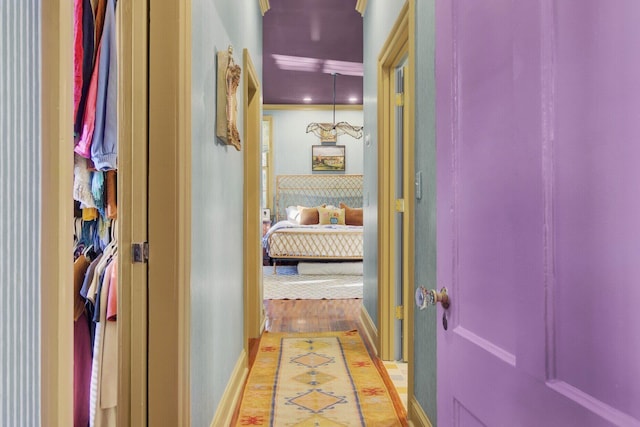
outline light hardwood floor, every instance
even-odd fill
[[[270,332],[325,332],[358,329],[362,326],[359,321],[362,299],[342,299],[340,300],[265,300],[266,330]]]

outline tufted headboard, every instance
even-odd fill
[[[280,175],[276,177],[276,221],[286,220],[286,207],[299,205],[310,207],[325,204],[338,206],[341,201],[350,207],[363,207],[363,175],[359,174],[339,175],[323,175]]]

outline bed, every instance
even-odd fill
[[[363,175],[281,175],[276,178],[275,223],[264,236],[263,243],[276,271],[277,262],[281,260],[334,261],[361,261],[363,257],[363,225],[330,224],[324,225],[300,225],[292,217],[291,213],[299,206],[310,208],[324,206],[328,209],[339,207],[341,203],[354,211],[361,210],[363,198]]]

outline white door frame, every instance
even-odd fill
[[[414,0],[409,0],[405,4],[381,51],[378,61],[378,255],[378,271],[379,355],[384,360],[393,359],[395,308],[394,284],[395,276],[394,255],[392,249],[395,241],[394,216],[396,211],[395,200],[395,144],[396,126],[404,126],[404,150],[403,161],[404,201],[403,250],[405,254],[402,267],[404,288],[403,315],[407,325],[406,333],[409,346],[408,353],[412,354],[412,321],[413,313],[409,298],[409,284],[413,281],[414,269],[413,251],[414,243],[414,189],[412,182],[414,167],[413,157],[414,149],[414,71],[415,63],[414,23],[415,9]],[[403,103],[405,120],[403,124],[395,124],[395,70],[406,58],[407,62]]]

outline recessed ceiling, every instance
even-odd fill
[[[355,10],[356,0],[270,0],[270,8],[265,14],[263,20],[263,104],[333,104],[333,78],[331,73],[338,73],[336,80],[336,104],[361,104],[363,92],[363,27],[362,16]]]

